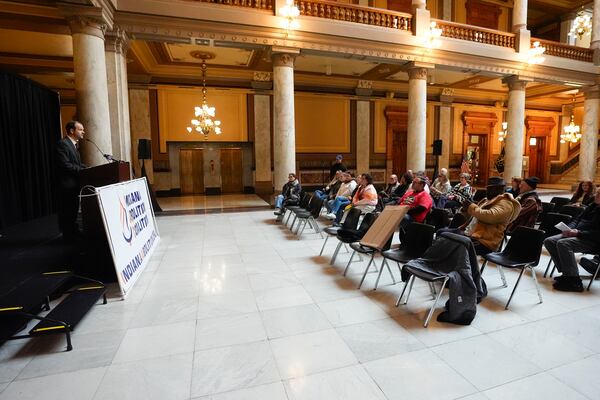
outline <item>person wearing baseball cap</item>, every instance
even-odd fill
[[[342,163],[343,157],[341,154],[338,154],[335,159],[335,162],[331,165],[330,170],[330,180],[333,180],[338,170],[343,172],[347,171],[347,170],[346,166]]]
[[[539,179],[534,176],[521,180],[519,187],[519,195],[515,198],[521,204],[521,210],[517,218],[507,227],[507,231],[510,235],[518,226],[534,227],[536,221],[538,216],[542,211],[542,204],[536,191],[537,186]]]

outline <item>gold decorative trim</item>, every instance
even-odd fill
[[[408,70],[409,79],[426,80],[428,72],[427,68],[417,67],[416,68],[412,68]]]
[[[272,55],[273,63],[273,67],[288,67],[293,68],[294,66],[294,62],[296,55],[285,53],[277,53]]]
[[[108,27],[106,23],[100,19],[93,17],[89,17],[85,16],[75,15],[67,18],[72,34],[84,34],[88,35],[95,36],[103,40],[105,39],[105,33]]]

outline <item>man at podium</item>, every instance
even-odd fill
[[[67,240],[71,240],[77,236],[80,232],[76,222],[79,205],[78,197],[80,188],[79,177],[80,171],[87,167],[81,162],[81,158],[78,149],[79,143],[85,134],[83,125],[77,121],[70,121],[65,125],[66,136],[60,140],[57,146],[57,172],[59,188],[58,193],[58,216],[59,228],[63,235],[63,239]]]

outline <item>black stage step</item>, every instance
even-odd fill
[[[30,277],[21,284],[13,288],[8,292],[0,297],[0,316],[9,315],[23,312],[27,313],[40,306],[47,303],[48,298],[69,280],[73,277],[72,271],[56,271],[54,272],[48,272],[43,274]]]

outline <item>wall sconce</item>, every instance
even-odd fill
[[[501,142],[505,141],[508,134],[507,130],[507,126],[508,126],[507,122],[502,122],[502,131],[498,132],[498,140]]]
[[[531,146],[535,146],[537,145],[537,141],[536,137],[530,137],[529,141],[529,145]]]
[[[545,52],[545,47],[541,46],[540,42],[539,41],[535,41],[530,48],[527,53],[527,62],[530,64],[538,64],[542,63],[545,59],[546,58],[542,56]]]
[[[298,7],[294,4],[293,0],[286,0],[286,5],[280,9],[280,14],[283,18],[283,27],[286,31],[286,36],[288,35],[290,30],[294,30],[298,28],[299,24],[296,19],[300,14]]]
[[[430,27],[424,39],[424,43],[425,47],[430,48],[435,47],[439,47],[441,43],[439,39],[442,34],[442,29],[438,27],[435,21],[430,22]]]

